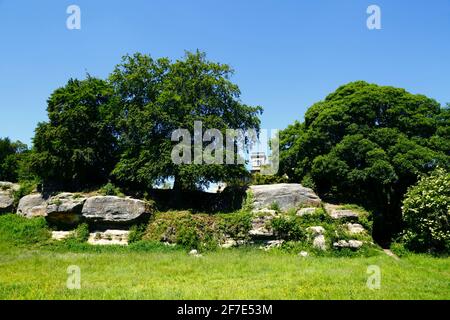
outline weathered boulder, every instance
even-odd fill
[[[359,215],[356,211],[349,209],[344,209],[340,207],[342,206],[330,204],[326,204],[325,207],[326,212],[334,219],[341,219],[345,218],[356,219],[356,221],[359,217]]]
[[[14,197],[13,192],[19,189],[21,187],[17,184],[16,184],[8,182],[1,182],[0,180],[0,213],[8,213],[12,211],[14,206]]]
[[[286,211],[292,208],[296,208],[301,205],[319,206],[321,202],[320,198],[314,193],[312,189],[306,188],[300,184],[286,183],[281,184],[259,185],[252,185],[249,189],[253,196],[253,208],[258,209],[270,207],[274,203],[276,203],[282,211]]]
[[[37,193],[38,194],[33,194],[25,196],[20,199],[17,211],[17,214],[29,218],[41,216],[46,216],[46,212],[47,202],[45,198],[41,194]]]
[[[114,224],[130,224],[142,218],[149,217],[151,213],[151,207],[147,202],[140,200],[129,198],[122,198],[114,196],[95,196],[87,199],[84,204],[82,210],[82,215],[89,223],[109,225]]]
[[[13,196],[8,192],[0,191],[0,213],[12,212],[10,211],[13,210],[14,200]]]
[[[76,225],[83,219],[81,214],[83,206],[87,198],[83,196],[78,194],[68,193],[61,193],[49,199],[48,204],[46,210],[46,219],[51,223],[67,225]]]
[[[320,234],[315,237],[313,241],[313,247],[314,247],[321,250],[326,250],[326,243],[325,236],[322,234]]]
[[[128,245],[128,239],[129,231],[125,230],[107,230],[103,232],[100,231],[91,233],[90,234],[88,239],[88,243],[94,245]]]
[[[308,227],[306,230],[310,232],[314,235],[321,235],[325,233],[325,229],[321,226],[310,226],[312,227]]]
[[[317,208],[313,207],[306,207],[308,208],[303,208],[298,210],[296,213],[297,217],[298,216],[310,215],[315,214]]]
[[[310,233],[313,239],[312,243],[315,248],[322,250],[326,250],[326,240],[324,235],[325,231],[325,229],[321,226],[313,226],[306,228],[306,231]]]
[[[365,231],[364,227],[360,224],[354,223],[349,223],[345,225],[347,229],[350,234],[359,234],[364,232]]]
[[[349,241],[344,240],[340,240],[337,242],[333,243],[333,246],[337,248],[346,248],[359,249],[363,244],[363,242],[358,240],[347,240]]]

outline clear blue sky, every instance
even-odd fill
[[[46,120],[46,100],[53,90],[63,85],[70,77],[83,78],[87,72],[95,76],[106,77],[124,54],[139,51],[156,57],[167,56],[174,59],[182,56],[185,50],[199,49],[207,52],[210,59],[230,64],[236,71],[234,80],[242,90],[242,99],[245,103],[264,106],[262,124],[264,128],[284,128],[296,119],[301,120],[306,109],[342,84],[357,80],[406,88],[409,92],[425,94],[442,103],[450,102],[450,0],[421,1],[341,0],[160,0],[136,1],[48,0],[36,1],[0,0],[0,137],[7,136],[30,143],[37,122]],[[366,26],[366,8],[371,4],[380,5],[382,12],[382,30],[368,30]],[[66,29],[67,8],[71,3],[81,7],[81,30]]]

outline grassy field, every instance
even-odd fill
[[[361,258],[300,257],[284,253],[269,253],[257,250],[227,250],[206,254],[200,258],[189,256],[184,251],[176,250],[169,252],[104,252],[92,253],[50,252],[45,250],[2,249],[0,253],[0,299],[7,299],[450,299],[450,259],[441,259],[415,255],[397,261],[383,254],[375,257]],[[68,265],[78,265],[81,270],[81,289],[77,290],[66,289],[67,269]],[[381,269],[381,287],[377,290],[369,290],[366,285],[367,277],[366,270],[369,265],[378,265]]]
[[[93,246],[81,243],[56,243],[48,239],[48,231],[44,219],[25,219],[12,215],[0,216],[0,299],[450,299],[450,258],[436,258],[424,255],[412,255],[396,260],[381,252],[369,257],[300,257],[295,254],[277,250],[267,252],[254,248],[219,250],[203,253],[202,257],[189,256],[186,249],[145,242],[133,244],[127,247]],[[366,286],[368,276],[367,269],[371,265],[378,265],[381,271],[381,289],[371,290]],[[81,288],[73,290],[67,289],[67,267],[77,265],[81,271]]]

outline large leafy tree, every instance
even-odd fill
[[[118,97],[117,129],[120,139],[121,157],[113,172],[117,180],[130,187],[148,188],[169,178],[174,178],[174,188],[178,190],[187,189],[196,189],[206,185],[210,182],[233,180],[246,174],[245,166],[240,165],[196,164],[174,164],[170,156],[175,143],[171,141],[172,132],[177,129],[187,129],[194,138],[194,121],[202,121],[203,130],[215,128],[225,134],[226,129],[252,129],[259,130],[260,121],[257,115],[262,111],[262,107],[254,107],[243,104],[240,100],[240,89],[228,79],[234,71],[227,65],[208,61],[204,53],[199,52],[191,53],[187,52],[185,58],[174,62],[164,58],[155,60],[147,55],[137,54],[125,57],[110,76],[110,80]]]
[[[47,110],[50,121],[39,123],[35,131],[34,144],[34,151],[30,158],[32,170],[42,179],[44,183],[67,189],[77,189],[89,187],[104,183],[108,178],[115,164],[117,150],[116,141],[111,120],[111,102],[114,98],[113,91],[108,82],[89,76],[84,81],[70,79],[65,86],[54,91],[48,100]]]
[[[23,143],[19,141],[12,142],[9,138],[0,138],[0,180],[8,181],[13,182],[17,182],[21,174],[22,163],[25,157],[28,150],[27,146]]]
[[[292,181],[312,182],[322,197],[331,201],[354,202],[370,208],[376,212],[374,230],[374,235],[380,242],[389,241],[390,237],[401,229],[401,216],[400,203],[408,187],[416,182],[419,175],[430,171],[439,165],[445,168],[450,167],[450,112],[448,108],[443,108],[434,100],[422,95],[414,95],[402,89],[371,84],[361,81],[342,86],[324,100],[315,104],[307,110],[304,123],[296,122],[280,133],[280,174],[286,173]]]

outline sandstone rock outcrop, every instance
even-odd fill
[[[0,182],[0,214],[3,213],[7,213],[12,211],[14,206],[14,197],[13,192],[19,189],[21,187],[17,184],[16,184],[8,182]]]
[[[82,217],[81,213],[84,204],[87,198],[84,196],[78,194],[68,193],[61,193],[49,199],[48,204],[46,208],[46,217],[47,221],[57,224],[70,225],[75,225],[82,221]]]
[[[38,194],[31,194],[24,197],[20,199],[17,211],[17,214],[29,218],[41,216],[46,216],[47,201],[42,194],[36,193]]]
[[[95,196],[87,199],[84,204],[82,210],[82,215],[89,223],[109,225],[112,224],[129,224],[134,222],[139,219],[149,215],[151,211],[150,205],[145,201],[129,198],[122,198],[114,196]]]
[[[253,196],[253,207],[256,209],[267,208],[276,203],[283,212],[293,208],[294,209],[301,205],[306,205],[316,207],[320,206],[321,201],[319,197],[314,193],[312,189],[306,188],[300,184],[288,183],[284,183],[280,184],[260,185],[253,185],[249,187],[249,192],[251,192]]]

